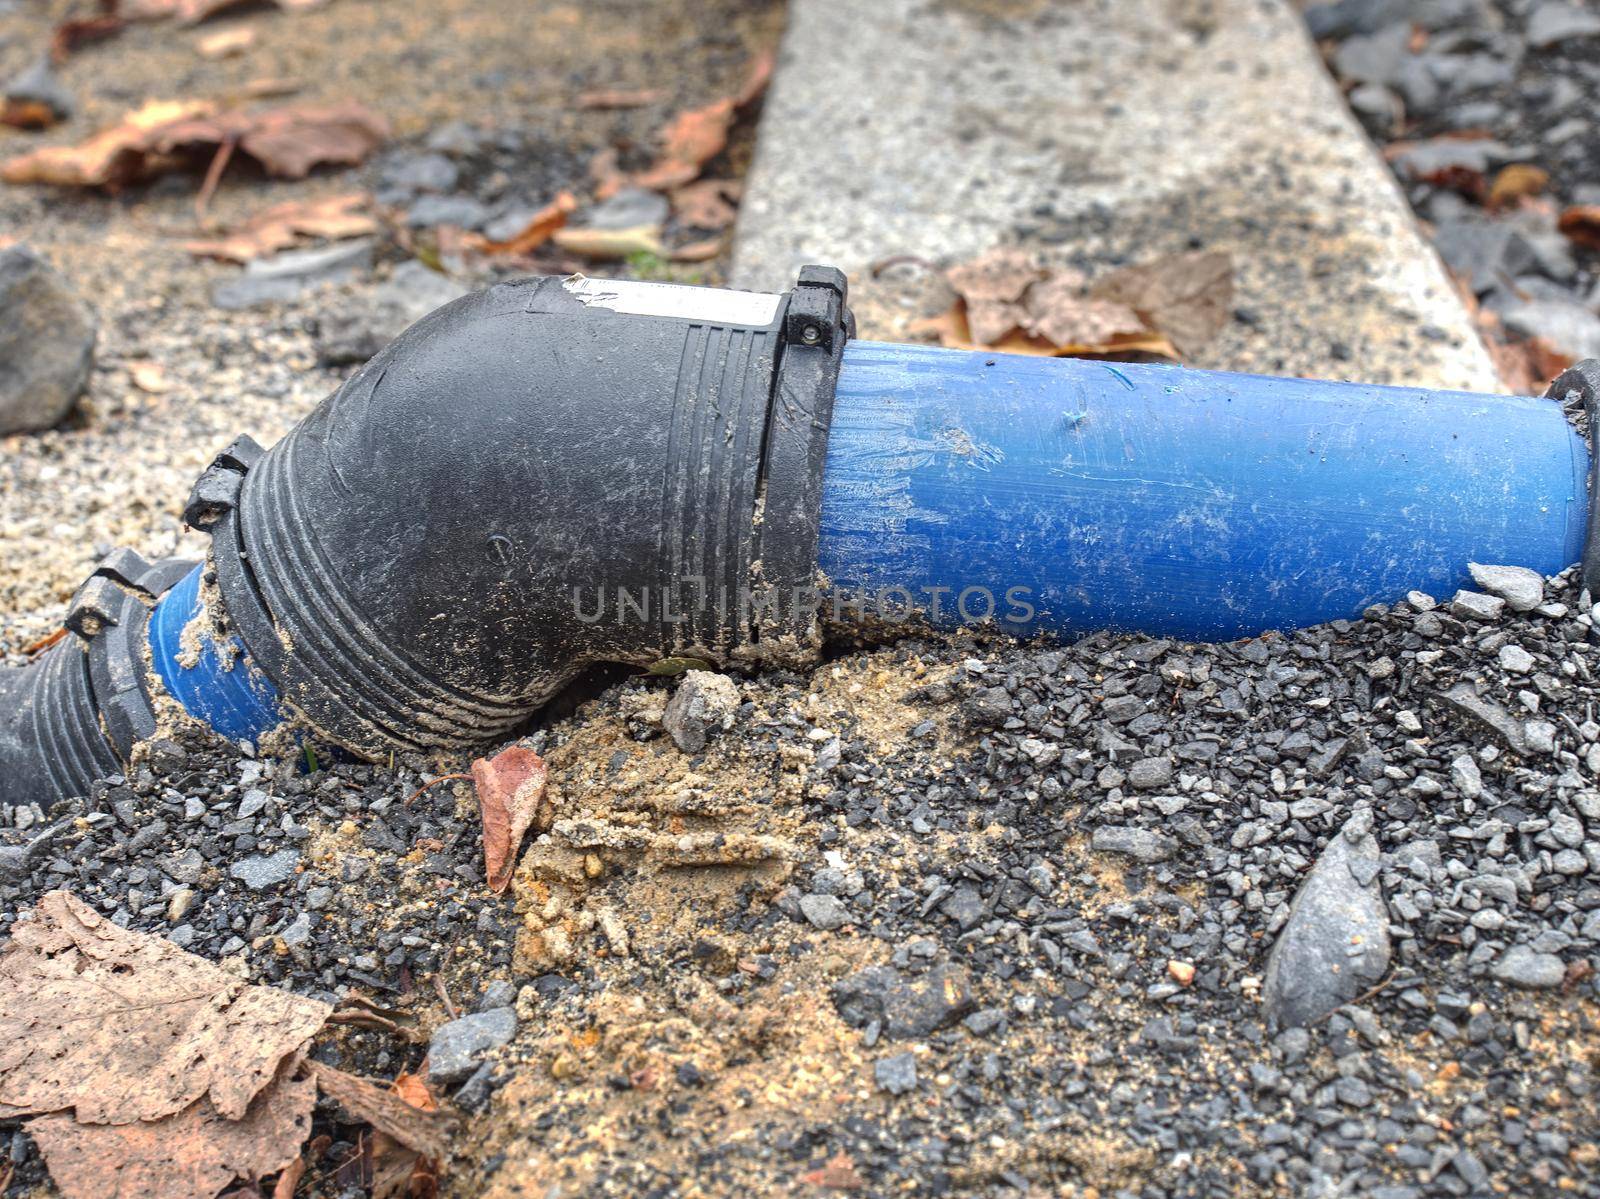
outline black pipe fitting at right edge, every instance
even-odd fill
[[[844,275],[833,268],[807,267],[786,296],[567,277],[503,283],[448,304],[405,332],[266,453],[244,438],[223,453],[197,484],[185,517],[212,534],[212,558],[228,626],[289,708],[332,741],[360,754],[483,744],[519,726],[588,664],[693,657],[719,662],[797,662],[815,649],[814,593],[822,466],[840,357],[850,331]]]

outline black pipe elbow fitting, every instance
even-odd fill
[[[70,602],[64,624],[70,635],[23,668],[0,671],[0,805],[12,806],[35,801],[50,802],[87,793],[91,782],[118,773],[138,742],[155,734],[156,721],[144,646],[149,611],[160,597],[196,564],[174,557],[151,564],[129,549],[119,549],[101,561]]]
[[[794,599],[814,592],[822,465],[841,352],[850,331],[843,273],[808,267],[786,296],[551,276],[500,284],[465,297],[429,315],[388,346],[268,452],[241,438],[197,482],[185,519],[212,534],[212,559],[229,627],[290,708],[325,737],[359,754],[478,745],[519,726],[590,663],[640,663],[683,655],[724,663],[800,660],[816,646],[814,605]]]
[[[282,706],[329,740],[359,754],[478,746],[521,725],[587,665],[695,657],[721,663],[801,661],[816,644],[814,582],[823,460],[841,354],[852,331],[843,273],[811,266],[788,295],[570,278],[535,278],[493,286],[435,311],[382,351],[268,452],[241,436],[198,479],[184,513],[189,525],[211,533],[209,637],[237,639]],[[148,631],[151,608],[195,563],[169,559],[153,565],[122,549],[101,564],[72,601],[66,624],[76,634],[24,668],[0,672],[0,804],[86,795],[93,780],[117,773],[156,728]]]

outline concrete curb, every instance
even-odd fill
[[[935,272],[901,264],[871,278],[870,265],[901,256],[946,264],[1016,240],[1091,271],[1197,247],[1228,249],[1235,258],[1241,319],[1194,362],[1194,366],[1492,391],[1500,386],[1470,319],[1384,164],[1353,120],[1297,18],[1280,0],[857,0],[792,0],[789,25],[743,204],[731,273],[735,287],[783,288],[804,261],[828,262],[850,271],[865,335],[897,340],[911,321],[947,302]]]

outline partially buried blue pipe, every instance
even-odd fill
[[[1170,366],[1038,358],[853,341],[845,348],[826,460],[819,561],[836,605],[893,614],[909,604],[944,628],[991,616],[1003,629],[1071,635],[1104,628],[1216,641],[1356,616],[1374,602],[1394,602],[1414,588],[1443,597],[1470,583],[1467,563],[1515,564],[1553,575],[1581,557],[1587,509],[1588,453],[1555,401],[1209,372]]]
[[[230,740],[254,742],[281,722],[276,689],[248,658],[236,637],[219,644],[205,623],[200,588],[204,567],[198,565],[163,596],[150,616],[148,632],[152,663],[168,694],[182,705],[186,712]]]
[[[1176,367],[1028,357],[854,341],[845,348],[826,459],[818,562],[836,612],[894,619],[913,609],[941,628],[986,621],[1020,635],[1118,629],[1195,639],[1227,639],[1358,615],[1373,602],[1394,601],[1413,588],[1444,596],[1469,583],[1468,562],[1517,564],[1552,575],[1580,558],[1587,511],[1587,452],[1556,403],[1547,400],[1198,371]],[[277,691],[232,638],[219,648],[200,616],[199,566],[160,601],[148,626],[153,662],[168,692],[191,714],[231,739],[254,741],[281,721]]]

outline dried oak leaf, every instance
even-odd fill
[[[0,179],[13,184],[40,183],[61,186],[117,186],[145,175],[150,165],[146,143],[154,130],[180,120],[198,117],[214,111],[214,106],[204,101],[151,101],[124,118],[120,124],[101,130],[79,145],[44,147],[0,163]]]
[[[515,865],[516,853],[525,834],[539,817],[545,793],[547,769],[543,760],[536,752],[521,746],[513,746],[490,758],[476,759],[472,765],[472,774],[480,805],[486,873],[489,887],[496,892],[503,892],[509,884]]]
[[[736,203],[742,192],[741,181],[726,179],[709,179],[699,181],[677,189],[671,193],[672,207],[682,225],[689,228],[709,230],[721,230],[732,224],[737,215]]]
[[[256,159],[270,176],[293,179],[303,178],[315,167],[326,164],[355,165],[365,160],[389,136],[386,120],[359,102],[348,101],[329,105],[290,105],[253,112],[228,111],[179,121],[151,130],[147,140],[148,149],[158,155],[207,146],[237,145],[238,150]]]
[[[635,186],[664,191],[684,186],[697,178],[706,165],[725,148],[730,130],[738,114],[762,95],[771,77],[774,58],[764,52],[753,61],[745,82],[737,94],[698,108],[678,113],[663,131],[661,152],[654,165],[632,178]]]
[[[53,31],[50,48],[50,58],[57,64],[63,63],[74,53],[83,46],[115,36],[125,28],[126,22],[123,18],[115,15],[99,15],[93,17],[68,19],[58,24]]]
[[[1537,195],[1545,190],[1550,178],[1548,171],[1531,164],[1517,163],[1505,166],[1496,175],[1488,191],[1487,206],[1492,210],[1499,211],[1509,208],[1523,198]]]
[[[374,1136],[372,1150],[373,1168],[372,1199],[434,1199],[438,1192],[439,1159],[424,1155],[379,1130]],[[402,1073],[390,1087],[391,1092],[416,1109],[429,1112],[437,1111],[438,1106],[422,1075]]]
[[[256,159],[268,174],[284,178],[303,178],[314,167],[325,164],[353,165],[364,160],[387,137],[387,123],[365,106],[352,102],[323,106],[285,106],[252,112],[220,111],[207,102],[152,102],[77,146],[46,147],[7,161],[0,168],[0,178],[10,183],[41,183],[62,186],[115,187],[154,176],[184,163],[190,155],[231,147]]]
[[[244,263],[294,245],[302,236],[337,240],[367,235],[377,231],[377,221],[367,210],[371,197],[364,193],[349,193],[310,200],[286,202],[266,209],[219,238],[186,242],[183,248],[194,255]]]
[[[800,1175],[799,1181],[812,1186],[836,1190],[855,1190],[863,1187],[865,1182],[857,1170],[851,1157],[847,1153],[841,1152],[831,1157],[820,1167]]]
[[[965,305],[965,319],[970,338],[980,345],[994,345],[1024,324],[1028,316],[1021,302],[1032,285],[1049,277],[1032,255],[1015,247],[1003,247],[949,269],[945,277]]]
[[[1118,270],[1096,281],[1089,292],[1093,297],[1126,304],[1156,331],[1168,338],[1183,355],[1191,356],[1215,338],[1229,320],[1234,294],[1232,258],[1225,252],[1205,251],[1181,254]]]
[[[293,1165],[310,1130],[317,1083],[309,1076],[296,1079],[279,1078],[258,1094],[240,1119],[224,1118],[207,1098],[198,1100],[175,1115],[160,1120],[111,1125],[78,1123],[68,1114],[53,1114],[29,1121],[25,1127],[37,1143],[53,1180],[66,1199],[211,1199],[236,1178],[252,1180]]]
[[[1568,239],[1589,249],[1600,250],[1600,205],[1579,205],[1564,209],[1558,220],[1558,228]]]
[[[552,201],[536,213],[524,228],[512,237],[503,241],[478,240],[477,248],[483,253],[521,255],[529,254],[546,243],[555,232],[563,226],[577,206],[576,198],[569,192],[563,191]]]
[[[15,924],[11,941],[0,953],[0,1104],[11,1116],[74,1110],[79,1122],[119,1124],[173,1115],[205,1096],[224,1119],[242,1119],[252,1099],[273,1080],[283,1059],[303,1052],[332,1009],[325,1003],[264,986],[249,986],[216,966],[160,938],[121,929],[66,892],[54,890],[41,898],[31,919]]]
[[[323,1095],[335,1102],[351,1117],[371,1125],[375,1129],[420,1154],[438,1161],[448,1157],[453,1122],[436,1111],[414,1105],[401,1095],[376,1085],[362,1078],[313,1060],[306,1062]]]
[[[1147,343],[1158,336],[1133,309],[1117,301],[1093,298],[1083,294],[1081,281],[1069,274],[1037,283],[1028,289],[1023,306],[1025,314],[1024,328],[1027,333],[1045,339],[1062,354],[1100,353],[1129,348],[1136,343]]]

